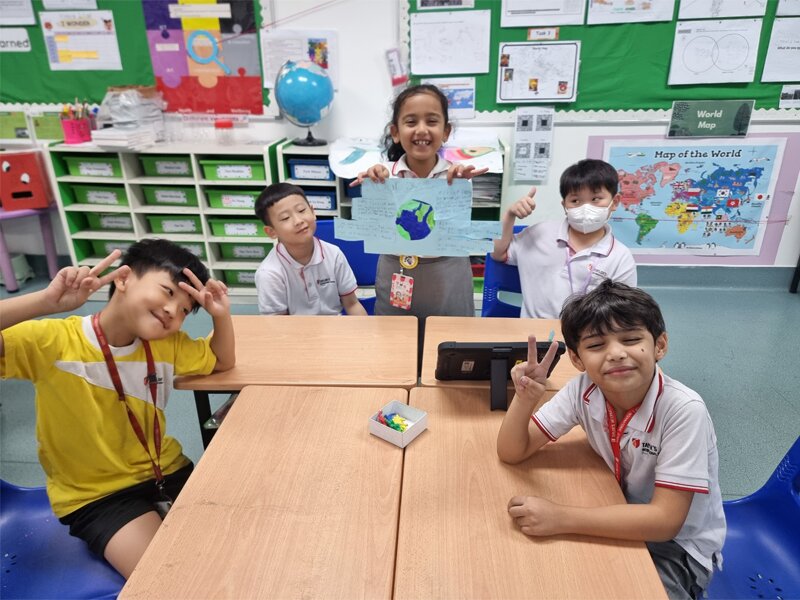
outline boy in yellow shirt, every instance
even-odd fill
[[[116,250],[94,267],[68,267],[61,270],[46,289],[0,302],[0,377],[28,379],[35,385],[39,458],[47,478],[47,491],[54,512],[74,536],[83,539],[94,552],[104,557],[127,579],[160,525],[164,515],[191,472],[192,465],[176,440],[166,435],[164,410],[174,375],[205,374],[232,368],[236,359],[227,288],[209,277],[207,269],[193,254],[166,240],[147,239],[132,245],[123,258],[120,268],[101,276],[121,254]],[[43,316],[73,310],[83,305],[91,294],[106,284],[111,284],[110,299],[101,312],[91,316],[60,319],[36,319]],[[195,340],[179,330],[186,316],[201,306],[213,317],[214,331],[208,338]]]

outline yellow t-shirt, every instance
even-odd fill
[[[39,458],[47,477],[47,490],[55,515],[62,517],[95,500],[154,477],[152,465],[132,427],[123,403],[119,401],[91,323],[91,317],[74,316],[64,319],[31,320],[3,330],[5,355],[0,361],[0,377],[32,380],[36,391],[36,426]],[[173,377],[177,375],[209,374],[217,362],[207,339],[194,340],[182,331],[167,338],[150,342],[158,377],[157,412],[163,438],[160,463],[164,474],[172,473],[189,463],[179,443],[166,435],[164,409]],[[121,377],[126,400],[146,435],[150,452],[155,460],[153,405],[149,387],[144,383],[147,369],[146,354],[138,338],[132,345],[111,349]]]

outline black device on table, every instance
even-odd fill
[[[507,410],[506,384],[510,377],[511,368],[521,362],[528,361],[528,342],[464,342],[446,341],[439,344],[435,378],[442,381],[457,380],[490,380],[490,410]],[[548,378],[566,350],[565,344],[559,340],[557,352],[547,372]],[[537,345],[537,360],[541,362],[550,346],[551,341],[539,341]]]

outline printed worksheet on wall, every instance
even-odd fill
[[[417,75],[436,75],[474,73],[485,73],[489,71],[490,10],[478,10],[476,11],[450,11],[412,14],[410,22],[411,52],[411,72]]]
[[[777,11],[777,16],[800,16],[800,0],[779,0]]]
[[[51,70],[60,71],[122,70],[121,62],[114,19],[112,11],[59,12],[40,12],[39,17]]]
[[[541,27],[559,25],[578,25],[583,24],[586,0],[502,0],[501,11],[501,27]]]
[[[768,0],[680,0],[679,19],[727,18],[734,17],[753,17],[765,15]]]
[[[497,103],[544,102],[573,102],[577,96],[578,75],[581,41],[564,41],[562,42],[500,43],[497,91]]]
[[[587,24],[606,24],[640,22],[671,21],[674,13],[675,0],[589,0],[589,9],[587,19]]]
[[[782,82],[797,81],[798,77],[800,61],[800,18],[776,18],[773,25],[761,82]]]
[[[735,19],[733,20],[683,21],[677,22],[668,85],[679,85],[683,84],[752,82],[754,80],[762,19]]]

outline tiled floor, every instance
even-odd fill
[[[752,493],[764,482],[800,432],[800,295],[787,293],[787,286],[762,288],[644,286],[662,305],[670,340],[669,353],[661,365],[668,374],[698,391],[707,403],[716,427],[720,456],[720,481],[724,498],[729,499]],[[44,476],[36,458],[35,421],[32,386],[27,382],[3,380],[0,384],[0,477],[19,485],[44,485]],[[192,394],[174,390],[167,409],[168,432],[180,440],[187,455],[195,461],[201,457],[202,449]],[[188,317],[185,328],[193,336],[206,335],[211,329],[210,318],[202,312]],[[256,314],[255,305],[233,305],[235,314]],[[101,309],[102,303],[90,302],[82,308],[81,315]],[[46,284],[43,280],[26,283],[21,292],[27,292]],[[222,403],[224,396],[216,397],[216,404]],[[2,289],[0,297],[8,295]]]

